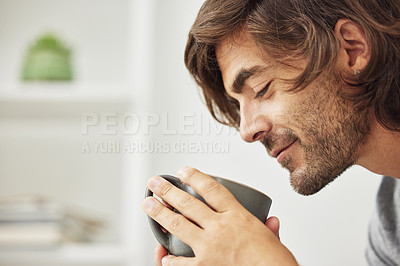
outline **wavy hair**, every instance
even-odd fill
[[[352,20],[363,28],[371,48],[371,58],[368,65],[350,83],[356,89],[344,96],[353,102],[355,106],[364,110],[371,109],[381,125],[391,130],[400,131],[400,0],[253,0],[207,0],[201,8],[189,33],[184,58],[186,66],[197,83],[201,87],[206,105],[214,118],[221,123],[238,128],[240,122],[239,107],[237,103],[229,101],[225,91],[215,52],[217,45],[226,38],[233,37],[243,30],[247,31],[259,46],[271,56],[279,62],[283,58],[305,58],[309,59],[304,71],[294,80],[293,90],[300,90],[306,87],[325,70],[334,66],[340,45],[334,31],[338,19],[345,18]]]

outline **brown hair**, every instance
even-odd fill
[[[309,59],[303,73],[294,80],[294,90],[305,88],[326,69],[332,67],[335,62],[340,44],[334,33],[334,29],[338,19],[347,18],[360,25],[364,30],[371,47],[371,58],[369,64],[357,77],[352,84],[357,90],[347,97],[354,102],[357,107],[365,110],[372,108],[379,122],[385,127],[400,132],[400,0],[246,0],[207,0],[203,5],[190,31],[185,52],[185,62],[186,66],[195,80],[202,89],[205,101],[213,117],[221,123],[238,128],[240,122],[239,107],[237,103],[229,101],[224,88],[222,77],[215,54],[216,45],[227,38],[232,37],[243,30],[247,31],[260,47],[276,60],[281,61],[289,55],[291,58],[300,57]]]

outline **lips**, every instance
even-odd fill
[[[280,153],[293,144],[296,140],[293,141],[288,144],[277,149],[273,150],[272,151],[270,154],[271,156],[275,158],[279,156]]]

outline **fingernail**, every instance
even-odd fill
[[[161,261],[162,265],[164,266],[168,265],[167,264],[168,257],[166,256],[164,256]]]
[[[188,173],[191,168],[191,167],[186,166],[181,168],[180,168],[177,173],[177,177],[182,180],[183,179],[187,178],[188,177]]]
[[[154,200],[150,198],[146,198],[143,204],[143,207],[147,212],[151,210],[151,209],[154,205],[155,204]]]
[[[149,181],[149,185],[148,183],[150,189],[154,189],[158,187],[163,180],[161,177],[155,176],[156,177],[152,177]]]

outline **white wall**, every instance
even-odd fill
[[[289,184],[287,171],[282,169],[275,160],[269,158],[261,144],[245,144],[238,134],[229,134],[225,131],[221,134],[203,134],[187,135],[180,134],[173,136],[164,134],[160,125],[154,135],[154,141],[166,141],[170,143],[209,140],[215,143],[229,142],[229,153],[186,153],[182,152],[152,153],[151,174],[175,174],[178,168],[185,165],[193,166],[205,172],[239,181],[255,187],[272,197],[273,203],[270,214],[278,216],[281,221],[281,240],[291,250],[302,265],[365,265],[364,252],[367,236],[367,224],[374,204],[375,196],[380,177],[358,167],[353,167],[332,184],[316,195],[308,197],[301,196],[293,192]],[[170,1],[157,1],[155,28],[155,59],[153,76],[155,85],[154,90],[154,110],[159,113],[168,112],[170,129],[179,128],[179,119],[185,113],[194,114],[188,120],[197,121],[201,113],[205,121],[211,120],[207,110],[200,100],[198,90],[189,76],[183,62],[183,54],[188,30],[193,22],[202,1],[168,0]],[[148,249],[144,255],[152,258],[153,249]]]

